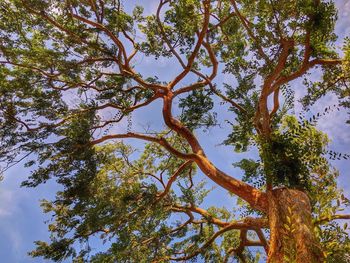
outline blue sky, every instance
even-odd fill
[[[52,182],[40,186],[34,189],[20,188],[19,184],[29,175],[30,171],[19,164],[6,172],[5,178],[0,184],[0,262],[9,263],[50,262],[42,259],[31,259],[26,253],[34,248],[33,240],[48,240],[47,225],[43,222],[49,218],[43,214],[39,206],[39,200],[44,198],[51,199],[58,187]],[[210,159],[221,169],[234,176],[241,177],[241,172],[233,168],[231,164],[245,156],[246,154],[236,155],[230,147],[218,146],[227,134],[223,129],[214,129],[206,133],[198,133],[200,140]],[[328,134],[332,141],[332,148],[341,152],[350,153],[350,129],[343,124],[348,116],[345,112],[334,111],[319,121],[318,127]],[[163,59],[156,61],[146,57],[139,57],[139,69],[147,76],[161,75],[166,79],[174,74],[176,70],[171,62]],[[350,2],[345,0],[337,0],[336,4],[339,10],[339,20],[335,31],[340,36],[340,40],[346,36],[350,36]],[[349,177],[350,161],[336,161],[335,165],[340,169],[339,185],[343,187],[347,197],[350,197],[350,182]],[[158,104],[154,104],[141,114],[134,116],[134,122],[137,127],[149,114],[155,120],[160,118]],[[223,205],[230,200],[224,191],[215,191],[207,200],[206,205]],[[321,111],[327,106],[333,104],[336,98],[331,95],[322,100],[312,109],[316,112]],[[150,0],[144,8],[147,13],[155,11],[158,1]],[[124,8],[129,9],[134,3],[143,4],[147,1],[135,0],[133,1],[123,1],[128,3]],[[153,122],[152,125],[161,126],[160,122]],[[296,95],[301,96],[302,92],[298,91]],[[297,105],[296,112],[300,109]]]

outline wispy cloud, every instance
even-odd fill
[[[350,19],[349,21],[350,13],[350,1],[346,0],[337,0],[339,1],[335,1],[336,6],[338,10],[338,20],[336,24],[336,29],[335,27],[336,32],[339,37],[339,41],[342,41],[346,36],[350,37]]]
[[[350,134],[345,127],[345,123],[348,118],[347,112],[343,109],[337,110],[337,108],[332,106],[338,104],[338,97],[334,94],[330,94],[323,98],[315,105],[314,110],[316,112],[323,112],[327,106],[331,106],[331,110],[326,115],[321,117],[317,125],[321,130],[327,133],[332,140],[337,140],[337,143],[343,143],[350,144]]]
[[[1,199],[0,206],[0,219],[4,217],[8,217],[11,216],[16,208],[15,200],[13,191],[8,190],[4,189],[0,189],[0,201]]]

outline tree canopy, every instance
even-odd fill
[[[32,171],[22,186],[35,187],[53,179],[62,187],[54,200],[42,200],[42,207],[52,218],[48,226],[51,236],[51,242],[37,241],[35,250],[29,255],[59,261],[67,259],[77,262],[167,262],[203,259],[207,262],[230,262],[235,259],[245,262],[256,262],[266,254],[271,262],[300,262],[299,251],[303,251],[301,238],[304,234],[297,224],[303,216],[312,223],[311,236],[315,257],[330,262],[349,262],[350,240],[347,225],[336,220],[350,218],[341,212],[350,203],[337,185],[338,172],[329,161],[338,158],[349,159],[349,154],[330,151],[328,136],[316,127],[317,121],[330,110],[348,111],[350,104],[350,39],[345,38],[342,46],[337,46],[334,28],[337,18],[337,11],[332,1],[310,0],[259,0],[160,0],[154,13],[145,13],[143,7],[134,4],[131,11],[119,0],[2,0],[0,4],[0,160],[7,168],[24,159]],[[242,158],[233,164],[244,172],[243,178],[220,170],[208,157],[197,134],[220,127],[227,135],[220,143],[230,148],[235,156],[243,152],[252,152],[252,158]],[[212,184],[235,197],[232,202],[204,208],[206,196],[212,191]],[[165,77],[150,68],[146,74],[140,68],[147,58],[152,61],[170,60],[172,64]],[[337,96],[338,104],[316,113],[308,111],[309,107],[331,92]],[[154,123],[134,124],[134,116],[151,108],[156,117],[149,117]],[[298,116],[294,112],[295,92],[301,90],[305,95],[301,101],[305,113]],[[88,241],[99,239],[104,249],[96,252]],[[283,189],[289,189],[288,198],[282,195]],[[282,200],[287,200],[285,209],[281,205]],[[281,192],[280,202],[275,196]]]

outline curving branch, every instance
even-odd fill
[[[341,65],[345,61],[341,59],[315,59],[303,64],[297,71],[287,76],[281,77],[277,79],[275,83],[271,86],[270,93],[274,92],[276,89],[282,85],[287,83],[300,77],[306,73],[307,71],[315,66],[319,65],[324,66],[332,66]]]
[[[241,22],[243,26],[246,30],[248,34],[249,37],[255,42],[258,52],[259,55],[264,59],[266,63],[270,65],[272,62],[264,51],[261,45],[260,46],[260,42],[258,39],[254,34],[253,30],[252,30],[249,22],[240,12],[237,6],[237,4],[235,0],[230,0],[231,3],[234,9],[236,15],[237,15]]]
[[[262,246],[267,254],[268,252],[268,245],[266,240],[261,229],[258,228],[253,230],[258,234],[260,241],[255,241],[249,240],[247,236],[248,230],[249,229],[242,229],[240,232],[240,244],[235,248],[233,247],[228,250],[224,259],[224,262],[227,263],[231,255],[234,254],[243,262],[247,262],[245,257],[243,253],[245,248],[245,247],[254,246]]]
[[[129,68],[128,59],[128,57],[126,53],[126,50],[123,44],[113,33],[102,24],[99,23],[88,19],[77,14],[71,13],[72,17],[75,18],[80,21],[104,32],[105,32],[108,37],[110,37],[110,38],[120,50],[120,51],[122,54],[124,60],[124,64],[121,64],[127,68]],[[118,60],[119,63],[118,64],[122,62]]]
[[[174,173],[170,178],[168,182],[165,187],[164,191],[161,193],[157,195],[157,200],[159,200],[161,199],[168,194],[174,181],[180,176],[183,171],[193,163],[193,160],[189,160],[185,162],[174,172]]]
[[[173,46],[167,36],[160,18],[160,13],[162,9],[165,4],[169,3],[169,0],[160,0],[160,2],[157,9],[156,16],[156,20],[158,25],[160,29],[161,36],[163,40],[169,49],[171,53],[175,56],[179,63],[182,67],[184,69],[186,68],[186,64],[178,53]]]
[[[206,210],[202,208],[194,206],[192,203],[192,205],[184,206],[178,204],[174,204],[170,207],[175,211],[190,211],[197,214],[202,216],[209,223],[217,225],[219,227],[226,227],[230,225],[235,224],[237,229],[246,228],[254,230],[257,229],[268,228],[268,219],[264,218],[259,218],[247,217],[241,220],[237,220],[230,222],[226,222],[214,217]]]
[[[206,76],[202,73],[195,69],[191,69],[191,73],[192,72],[204,80],[192,84],[188,86],[183,87],[175,91],[174,92],[174,96],[177,96],[183,93],[191,91],[205,86],[206,85],[210,85],[210,87],[214,87],[212,83],[213,79],[217,76],[218,70],[218,64],[219,64],[216,56],[208,40],[207,41],[203,41],[203,45],[209,55],[210,60],[212,65],[212,72],[210,76]]]
[[[180,158],[187,160],[195,160],[196,156],[195,154],[191,154],[183,153],[179,151],[170,145],[170,144],[165,138],[161,137],[155,137],[149,136],[142,134],[130,132],[129,133],[108,135],[102,137],[95,140],[93,140],[88,144],[92,145],[96,145],[104,142],[109,140],[116,139],[131,138],[140,139],[145,141],[152,142],[156,143],[162,146],[171,153]]]
[[[286,64],[290,51],[294,46],[294,41],[291,39],[281,39],[281,45],[282,49],[279,55],[276,65],[270,74],[264,80],[258,104],[258,107],[254,118],[255,124],[259,133],[263,134],[264,136],[269,137],[271,132],[270,121],[270,115],[268,107],[268,97],[270,94],[270,90],[273,83],[280,75],[284,68]]]
[[[23,7],[25,7],[28,11],[29,12],[43,19],[58,29],[74,39],[76,41],[80,43],[83,43],[90,47],[92,47],[107,55],[110,55],[108,51],[107,53],[106,50],[100,47],[95,45],[94,43],[90,42],[85,39],[82,38],[73,32],[69,30],[61,24],[51,17],[44,12],[42,11],[38,11],[32,8],[23,0],[21,0]]]
[[[331,221],[336,220],[350,220],[350,214],[335,214],[337,215],[327,216],[323,217],[319,219],[314,222],[315,225],[320,225],[325,224]]]
[[[214,217],[208,212],[204,209],[197,207],[193,205],[186,206],[182,206],[177,204],[173,205],[172,204],[171,208],[173,211],[184,212],[192,212],[200,215],[208,222],[216,225],[220,227],[225,227],[229,225],[231,223],[227,222],[226,222]]]
[[[171,89],[175,87],[177,83],[178,83],[189,73],[192,68],[193,64],[202,45],[208,29],[210,17],[210,2],[209,0],[205,0],[203,1],[204,9],[204,18],[202,28],[198,36],[198,39],[194,49],[188,59],[187,64],[183,71],[170,82],[168,86]]]
[[[194,222],[194,217],[192,213],[190,212],[186,212],[187,216],[188,216],[188,220],[184,222],[184,223],[177,227],[167,231],[165,234],[166,235],[168,235],[173,234],[180,231],[185,228],[190,224]],[[152,237],[140,242],[144,245],[149,243],[158,238],[159,237]]]
[[[216,183],[231,192],[246,200],[253,208],[265,212],[267,211],[267,198],[266,194],[253,187],[246,183],[228,175],[214,166],[206,156],[200,144],[194,134],[178,120],[172,116],[172,109],[173,93],[170,90],[163,98],[163,117],[165,124],[188,142],[195,156],[194,160],[203,173]]]
[[[186,256],[174,257],[165,258],[169,260],[180,261],[188,260],[196,256],[201,253],[215,241],[219,237],[223,234],[231,230],[241,230],[241,236],[240,234],[241,242],[239,246],[236,250],[235,248],[236,253],[241,254],[245,246],[264,246],[263,242],[252,241],[247,239],[246,234],[249,229],[256,229],[257,227],[255,224],[255,219],[249,218],[240,221],[236,221],[229,223],[216,232],[199,248],[195,251],[190,254],[186,255],[188,253],[185,251],[180,252],[177,254],[183,254]]]

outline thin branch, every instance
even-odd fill
[[[178,177],[188,166],[192,164],[193,160],[189,160],[185,162],[174,172],[174,173],[170,178],[163,192],[157,195],[157,198],[158,200],[162,198],[168,194],[170,190],[173,183]]]
[[[236,14],[235,12],[231,12],[230,14],[221,20],[220,19],[219,23],[216,24],[211,27],[210,26],[209,32],[210,32],[218,28],[218,27],[222,27],[229,19],[237,15]]]
[[[263,246],[262,242],[258,242],[247,240],[246,235],[248,229],[256,228],[256,226],[252,226],[251,224],[253,219],[251,218],[246,219],[248,220],[244,219],[242,221],[238,221],[232,222],[227,225],[219,230],[215,233],[199,248],[194,252],[188,255],[180,257],[169,257],[168,259],[176,261],[179,261],[188,260],[196,256],[202,252],[209,246],[220,236],[226,232],[232,230],[236,229],[240,229],[241,231],[241,241],[242,239],[240,246],[236,249],[238,254],[242,254],[238,252],[242,252],[245,246]],[[187,254],[186,251],[182,251],[184,252],[179,252],[182,254]]]
[[[49,16],[43,11],[38,12],[29,6],[27,5],[26,1],[23,0],[21,1],[24,7],[31,13],[41,17],[42,18],[43,18],[48,22],[61,31],[65,33],[69,36],[73,38],[75,40],[81,43],[83,43],[89,46],[93,46],[94,48],[99,50],[101,52],[110,55],[107,51],[99,47],[97,47],[92,43],[80,37],[73,32],[69,30],[65,27]]]
[[[256,44],[259,55],[264,59],[267,64],[271,64],[271,62],[269,58],[263,50],[258,39],[254,34],[247,20],[240,12],[238,8],[235,0],[230,0],[230,1],[234,8],[236,14],[239,18],[240,19],[242,24],[246,30],[249,36],[255,43]]]
[[[170,257],[166,259],[177,261],[181,261],[188,260],[196,256],[202,252],[216,240],[216,238],[217,238],[226,232],[231,230],[236,229],[235,223],[231,225],[229,225],[221,229],[215,233],[199,248],[194,252],[186,256],[178,257]],[[186,252],[182,252],[182,254],[186,254]]]
[[[166,139],[162,137],[159,138],[136,133],[128,132],[130,133],[120,134],[107,135],[95,140],[91,141],[89,145],[94,145],[99,144],[108,140],[117,139],[127,138],[131,138],[140,139],[145,141],[152,142],[156,143],[162,146],[171,153],[180,158],[187,160],[193,160],[197,157],[196,156],[195,154],[189,154],[183,153],[172,147]]]
[[[167,3],[169,3],[169,1],[165,1],[161,0],[158,6],[156,14],[156,19],[158,26],[159,26],[161,35],[163,40],[166,44],[168,47],[171,53],[175,56],[182,67],[184,70],[186,67],[186,65],[183,61],[181,57],[176,51],[175,49],[171,44],[169,40],[166,35],[166,33],[164,30],[163,24],[162,23],[160,19],[160,13],[163,6]]]
[[[193,51],[189,57],[187,64],[185,68],[174,80],[169,83],[168,87],[171,89],[186,76],[191,69],[203,42],[208,29],[209,24],[210,12],[210,2],[209,0],[205,0],[203,1],[204,7],[204,19],[201,31],[199,34],[197,42]]]
[[[347,220],[349,219],[350,221],[350,214],[337,214],[339,215],[326,216],[319,219],[314,222],[315,225],[320,225],[325,224],[331,221],[336,220]]]
[[[96,28],[97,29],[99,29],[106,33],[110,38],[117,46],[120,50],[123,55],[125,64],[126,67],[129,68],[128,62],[127,59],[128,59],[125,48],[122,42],[108,29],[103,25],[99,23],[88,19],[73,13],[71,15],[78,20]]]
[[[187,221],[184,222],[184,223],[179,226],[168,231],[167,232],[165,235],[173,234],[181,230],[187,226],[188,225],[194,222],[194,217],[192,213],[191,212],[187,212],[188,217],[189,217]],[[141,242],[143,245],[146,244],[150,243],[152,241],[158,238],[159,237],[151,237]]]
[[[175,211],[184,211],[182,212],[190,211],[198,214],[202,216],[206,221],[216,225],[220,227],[225,227],[229,225],[230,223],[222,221],[222,220],[216,218],[211,215],[204,209],[198,207],[192,206],[194,205],[189,206],[173,205],[171,209]]]
[[[341,59],[315,59],[305,64],[295,72],[287,76],[282,77],[276,80],[276,81],[273,85],[270,90],[271,93],[276,89],[282,85],[296,79],[300,77],[307,72],[307,71],[315,66],[319,65],[326,66],[334,66],[342,64],[345,61]]]
[[[266,253],[268,253],[268,245],[266,240],[260,228],[257,228],[253,230],[258,234],[260,241],[253,241],[248,239],[247,237],[248,229],[241,229],[240,234],[240,242],[238,246],[239,247],[229,249],[224,259],[224,262],[227,263],[229,258],[233,253],[238,257],[240,258],[242,262],[247,262],[243,253],[245,247],[254,246],[263,246]]]

